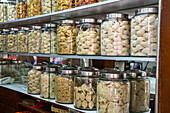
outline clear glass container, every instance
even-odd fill
[[[26,18],[27,16],[27,1],[25,0],[18,0],[17,5],[17,19]]]
[[[7,2],[3,2],[3,17],[5,23],[7,20]]]
[[[29,31],[28,36],[28,52],[31,53],[40,53],[41,51],[41,37],[42,39],[41,34],[41,30],[40,32],[41,26],[32,26],[32,29]]]
[[[45,24],[43,28],[41,30],[41,36],[42,40],[41,47],[41,53],[48,54],[53,53],[53,54],[57,53],[57,40],[56,25],[54,24]]]
[[[42,14],[41,9],[41,0],[27,0],[28,5],[27,9],[28,13],[28,17],[36,16],[37,15],[41,15]]]
[[[73,103],[74,97],[74,78],[76,75],[75,70],[77,69],[69,67],[65,67],[65,68],[61,70],[61,74],[58,76],[56,76],[56,99],[55,97],[56,102],[63,103]]]
[[[7,51],[7,37],[9,33],[9,30],[7,29],[3,29],[2,35],[3,45],[3,51]]]
[[[91,4],[103,1],[105,0],[75,0],[75,6],[77,7]]]
[[[42,65],[35,65],[34,64],[33,69],[31,69],[28,73],[28,93],[31,94],[40,94],[40,80],[43,68],[42,69]]]
[[[62,10],[74,8],[75,6],[75,0],[58,0],[57,6],[58,10]]]
[[[81,19],[79,25],[77,25],[78,33],[77,38],[76,36],[77,44],[77,54],[80,55],[100,55],[100,24],[96,19],[90,18],[84,18],[86,19]]]
[[[112,72],[108,72],[102,73],[102,77],[100,79],[97,84],[97,112],[100,113],[129,113],[130,94],[130,83],[126,78],[126,74],[123,73],[119,71],[114,71]]]
[[[41,1],[42,5],[42,13],[45,14],[53,12],[56,12],[57,10],[57,0],[43,0]]]
[[[64,20],[60,21],[61,26],[57,29],[57,48],[58,46],[57,50],[58,52],[56,53],[61,54],[76,54],[76,39],[77,31],[73,20]]]
[[[4,16],[3,9],[3,2],[1,2],[0,5],[0,22],[4,22],[4,21],[3,14]]]
[[[128,16],[124,14],[120,13],[110,13],[112,14],[107,14],[106,19],[101,25],[101,55],[112,56],[129,56],[129,49],[130,43],[129,45],[130,37],[130,25],[128,20]]]
[[[75,81],[74,94],[74,106],[79,109],[88,110],[96,110],[97,104],[96,100],[97,92],[97,82],[99,79],[99,71],[92,68],[84,68],[80,70],[78,76],[75,77]]]
[[[141,71],[137,70],[130,70],[126,71],[126,72],[131,85],[129,86],[131,86],[130,93],[130,112],[137,112],[135,113],[148,112],[149,110],[150,94],[150,81],[147,77],[147,76],[146,72]]]
[[[16,28],[11,28],[11,29],[7,37],[7,48],[8,52],[17,52],[17,37],[18,29]]]
[[[8,2],[7,7],[7,19],[8,21],[12,21],[17,19],[17,9],[16,11],[17,8],[15,0],[14,2]]]
[[[131,56],[156,56],[157,54],[157,40],[158,16],[158,9],[156,8],[144,8],[136,10],[136,13],[134,17],[132,18],[131,23]]]
[[[24,53],[28,52],[28,32],[29,28],[27,27],[21,27],[17,35],[17,51],[20,52]]]
[[[3,34],[2,36],[3,30],[0,30],[0,51],[3,51]]]

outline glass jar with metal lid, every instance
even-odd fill
[[[28,34],[29,28],[27,27],[21,27],[20,30],[17,35],[18,42],[17,47],[17,51],[20,52],[24,53],[28,52]]]
[[[147,73],[143,71],[135,70],[130,70],[126,71],[126,72],[128,76],[128,78],[131,84],[130,95],[131,99],[130,97],[130,112],[136,112],[138,113],[145,112],[149,111],[150,93],[150,81],[147,77]]]
[[[73,103],[74,97],[74,78],[76,75],[76,73],[75,73],[77,69],[72,67],[65,67],[61,70],[61,74],[60,75],[56,77],[56,102],[63,103]]]
[[[15,9],[17,9],[16,5],[16,1],[9,1],[7,5],[7,19],[8,21],[12,21],[17,19],[17,10]]]
[[[156,56],[157,54],[157,40],[158,16],[158,9],[156,8],[144,8],[136,10],[135,16],[132,18],[131,23],[131,55],[134,56]]]
[[[27,16],[27,0],[18,0],[17,5],[17,19],[26,18]]]
[[[56,28],[56,24],[45,24],[43,28],[41,30],[41,36],[42,40],[41,45],[41,53],[48,54],[53,53],[53,54],[57,53],[57,39]]]
[[[3,45],[3,51],[7,51],[7,37],[9,33],[9,30],[7,29],[3,29],[2,35]]]
[[[119,71],[115,71],[111,72],[108,72],[102,73],[102,76],[98,82],[97,87],[97,112],[100,113],[112,113],[110,112],[117,113],[129,113],[130,94],[130,83],[126,78],[126,74],[123,73]]]
[[[97,82],[99,79],[99,70],[93,68],[89,68],[85,67],[85,68],[79,70],[78,77],[77,75],[75,79],[74,96],[74,106],[79,109],[90,110],[96,110],[97,105],[96,101],[97,91]]]
[[[28,93],[31,94],[40,94],[40,78],[43,70],[42,66],[43,65],[37,64],[33,66],[33,69],[28,72]]]
[[[128,19],[128,15],[120,13],[110,13],[112,14],[107,14],[106,19],[101,25],[101,55],[112,56],[128,56],[129,54],[129,50],[130,32],[130,25]]]
[[[100,21],[99,23],[96,19],[90,18],[84,18],[86,19],[81,19],[79,23],[79,25],[77,25],[78,33],[77,38],[76,36],[77,48],[77,54],[80,55],[100,55]]]
[[[41,26],[32,26],[32,28],[33,29],[29,30],[28,37],[28,52],[31,53],[40,53],[41,47],[41,33],[40,29],[41,31]]]
[[[16,28],[11,28],[9,33],[7,37],[7,48],[8,52],[17,52],[17,37],[18,29]]]
[[[76,39],[77,31],[75,25],[74,20],[61,20],[60,22],[61,26],[59,28],[58,26],[57,33],[57,46],[58,46],[57,50],[58,52],[56,53],[61,54],[76,54]]]

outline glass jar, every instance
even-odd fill
[[[28,52],[31,53],[40,53],[41,47],[41,30],[40,32],[41,26],[32,26],[32,29],[29,31],[28,36]]]
[[[80,70],[78,76],[77,75],[75,79],[74,96],[74,106],[79,109],[90,110],[96,110],[97,104],[96,104],[97,88],[97,82],[99,79],[99,71],[95,70],[92,68],[85,68]]]
[[[102,73],[102,76],[98,82],[97,87],[97,112],[100,113],[129,113],[130,94],[130,82],[125,78],[126,76],[127,75],[119,71],[112,71],[114,72],[110,72]]]
[[[4,15],[3,12],[3,3],[1,1],[0,6],[0,22],[4,22],[3,15]]]
[[[57,0],[43,0],[41,1],[42,5],[42,13],[45,14],[53,12],[56,12],[57,10]]]
[[[77,54],[80,55],[100,55],[100,24],[96,19],[90,18],[80,19],[80,23],[78,26],[77,24],[78,34],[76,38],[77,42]]]
[[[36,16],[37,15],[41,15],[42,14],[41,9],[41,0],[27,0],[28,5],[27,9],[28,13],[28,17]]]
[[[3,43],[3,51],[7,51],[7,37],[9,33],[9,30],[7,29],[3,29],[2,37]]]
[[[57,38],[56,29],[56,25],[54,24],[45,24],[43,28],[41,30],[41,36],[42,40],[41,47],[41,53],[48,54],[53,53],[53,54],[57,53]]]
[[[28,73],[28,93],[31,94],[40,94],[40,79],[42,72],[43,68],[42,70],[42,65],[34,65],[32,71],[31,69]]]
[[[57,29],[57,48],[58,46],[57,50],[58,52],[56,53],[61,54],[76,54],[76,37],[77,31],[73,20],[64,20],[60,21],[61,26]]]
[[[99,2],[103,1],[105,0],[75,0],[75,5],[76,7],[81,6],[87,5]]]
[[[11,28],[11,29],[7,37],[7,48],[8,52],[17,52],[17,37],[18,29],[16,28]]]
[[[129,49],[130,43],[129,45],[130,37],[130,25],[128,20],[127,15],[120,13],[113,13],[111,14],[107,14],[106,19],[101,25],[101,55],[114,56],[129,56]]]
[[[8,21],[12,21],[17,19],[17,12],[16,8],[17,10],[16,3],[17,2],[8,2],[7,7],[7,17]]]
[[[75,0],[58,0],[57,6],[58,8],[58,10],[62,10],[74,8],[75,6]]]
[[[5,23],[7,20],[7,2],[3,2],[4,6],[3,4],[3,17]]]
[[[21,27],[19,33],[18,31],[17,38],[18,39],[17,43],[18,41],[17,46],[17,51],[20,52],[24,53],[28,52],[28,37],[27,36],[29,28],[25,27]]]
[[[127,73],[130,83],[131,83],[130,87],[131,85],[130,94],[130,112],[136,112],[138,113],[145,112],[149,111],[150,93],[150,81],[147,77],[147,76],[146,72],[141,71],[137,70],[129,70],[125,72]]]
[[[142,8],[137,10],[135,16],[132,18],[131,23],[131,55],[134,56],[156,56],[157,54],[157,40],[158,16],[158,9],[156,8]]]
[[[27,16],[27,4],[26,0],[18,0],[17,7],[17,19],[26,18]]]
[[[3,34],[2,36],[3,30],[0,30],[0,51],[3,51]]]
[[[56,102],[63,103],[73,103],[74,97],[74,78],[76,75],[75,70],[77,69],[69,67],[65,67],[65,68],[61,70],[61,74],[60,75],[56,77]]]

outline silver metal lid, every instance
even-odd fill
[[[102,77],[116,79],[126,79],[126,73],[124,73],[120,71],[111,71],[113,72],[109,71],[111,72],[106,72],[102,73]]]
[[[61,20],[60,23],[63,24],[74,24],[74,20]]]
[[[106,19],[113,18],[128,18],[128,15],[127,14],[119,13],[110,13],[112,14],[107,14],[106,17]]]
[[[7,29],[3,29],[3,32],[9,32],[9,30]]]
[[[135,12],[136,15],[143,14],[154,13],[158,13],[158,8],[140,8],[142,9],[137,9]]]
[[[74,67],[66,67],[68,66],[64,67],[61,71],[61,74],[68,74],[73,75],[71,74],[76,74],[76,70],[78,70]]]
[[[84,67],[86,68],[80,69],[79,74],[81,76],[96,76],[100,75],[100,73],[98,69],[94,68]]]
[[[82,18],[84,19],[80,19],[79,23],[99,23],[97,19],[91,18]]]
[[[52,24],[48,23],[50,24],[44,24],[45,27],[49,27],[54,28],[56,27],[56,24]]]
[[[18,31],[20,29],[16,28],[12,28],[9,30],[14,31]]]
[[[105,68],[100,70],[101,73],[109,72],[120,71],[118,69],[114,68]]]
[[[32,29],[41,29],[41,26],[32,26]]]
[[[28,31],[30,29],[27,27],[21,27],[20,30]]]
[[[33,68],[39,70],[43,69],[42,68],[42,65],[38,64],[33,65]]]
[[[126,72],[129,78],[133,78],[142,77],[146,77],[147,75],[147,73],[146,72],[134,69],[135,70],[127,70]]]

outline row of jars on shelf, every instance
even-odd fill
[[[104,0],[84,0],[86,1],[80,0],[19,0],[16,2],[10,2],[12,1],[6,2],[1,2],[0,5],[0,11],[1,9],[0,16],[0,22],[12,21],[18,19],[29,17],[35,16],[38,15],[50,13],[55,12],[61,10],[69,9],[80,6],[91,4],[103,1]]]
[[[146,8],[142,9],[137,9],[136,14],[132,19],[130,24],[126,14],[118,13],[114,13],[106,15],[106,20],[102,22],[99,20],[91,18],[80,19],[79,24],[76,26],[74,20],[61,20],[60,25],[57,29],[53,23],[50,29],[50,24],[45,24],[41,30],[41,26],[32,26],[32,29],[28,32],[27,36],[22,34],[25,31],[19,31],[18,36],[18,50],[27,46],[23,46],[28,44],[28,52],[31,53],[45,53],[49,54],[51,49],[51,53],[66,54],[90,55],[118,56],[129,56],[130,53],[132,57],[133,56],[156,56],[157,52],[157,29],[158,25],[157,8]],[[10,45],[11,50],[8,50],[10,53],[12,49],[14,51],[16,39],[10,36],[15,34],[12,32],[13,27],[8,37],[8,41],[7,45]],[[25,37],[29,37],[27,43],[23,42],[27,38]],[[26,52],[24,51],[17,51],[20,52]]]
[[[42,66],[37,65],[32,68],[28,73],[28,93],[33,94],[40,94],[42,98],[48,98],[55,99],[56,102],[68,104],[73,103],[75,107],[79,109],[90,110],[96,110],[97,108],[98,113],[112,113],[110,112],[119,113],[129,113],[129,108],[131,112],[146,112],[149,110],[150,90],[150,83],[147,77],[146,73],[138,70],[129,70],[124,73],[117,70],[111,69],[107,69],[99,70],[95,68],[83,68],[79,69],[71,67],[65,67],[61,69],[60,73],[58,72],[59,66],[54,65],[50,67],[46,68],[46,71],[42,71]]]

